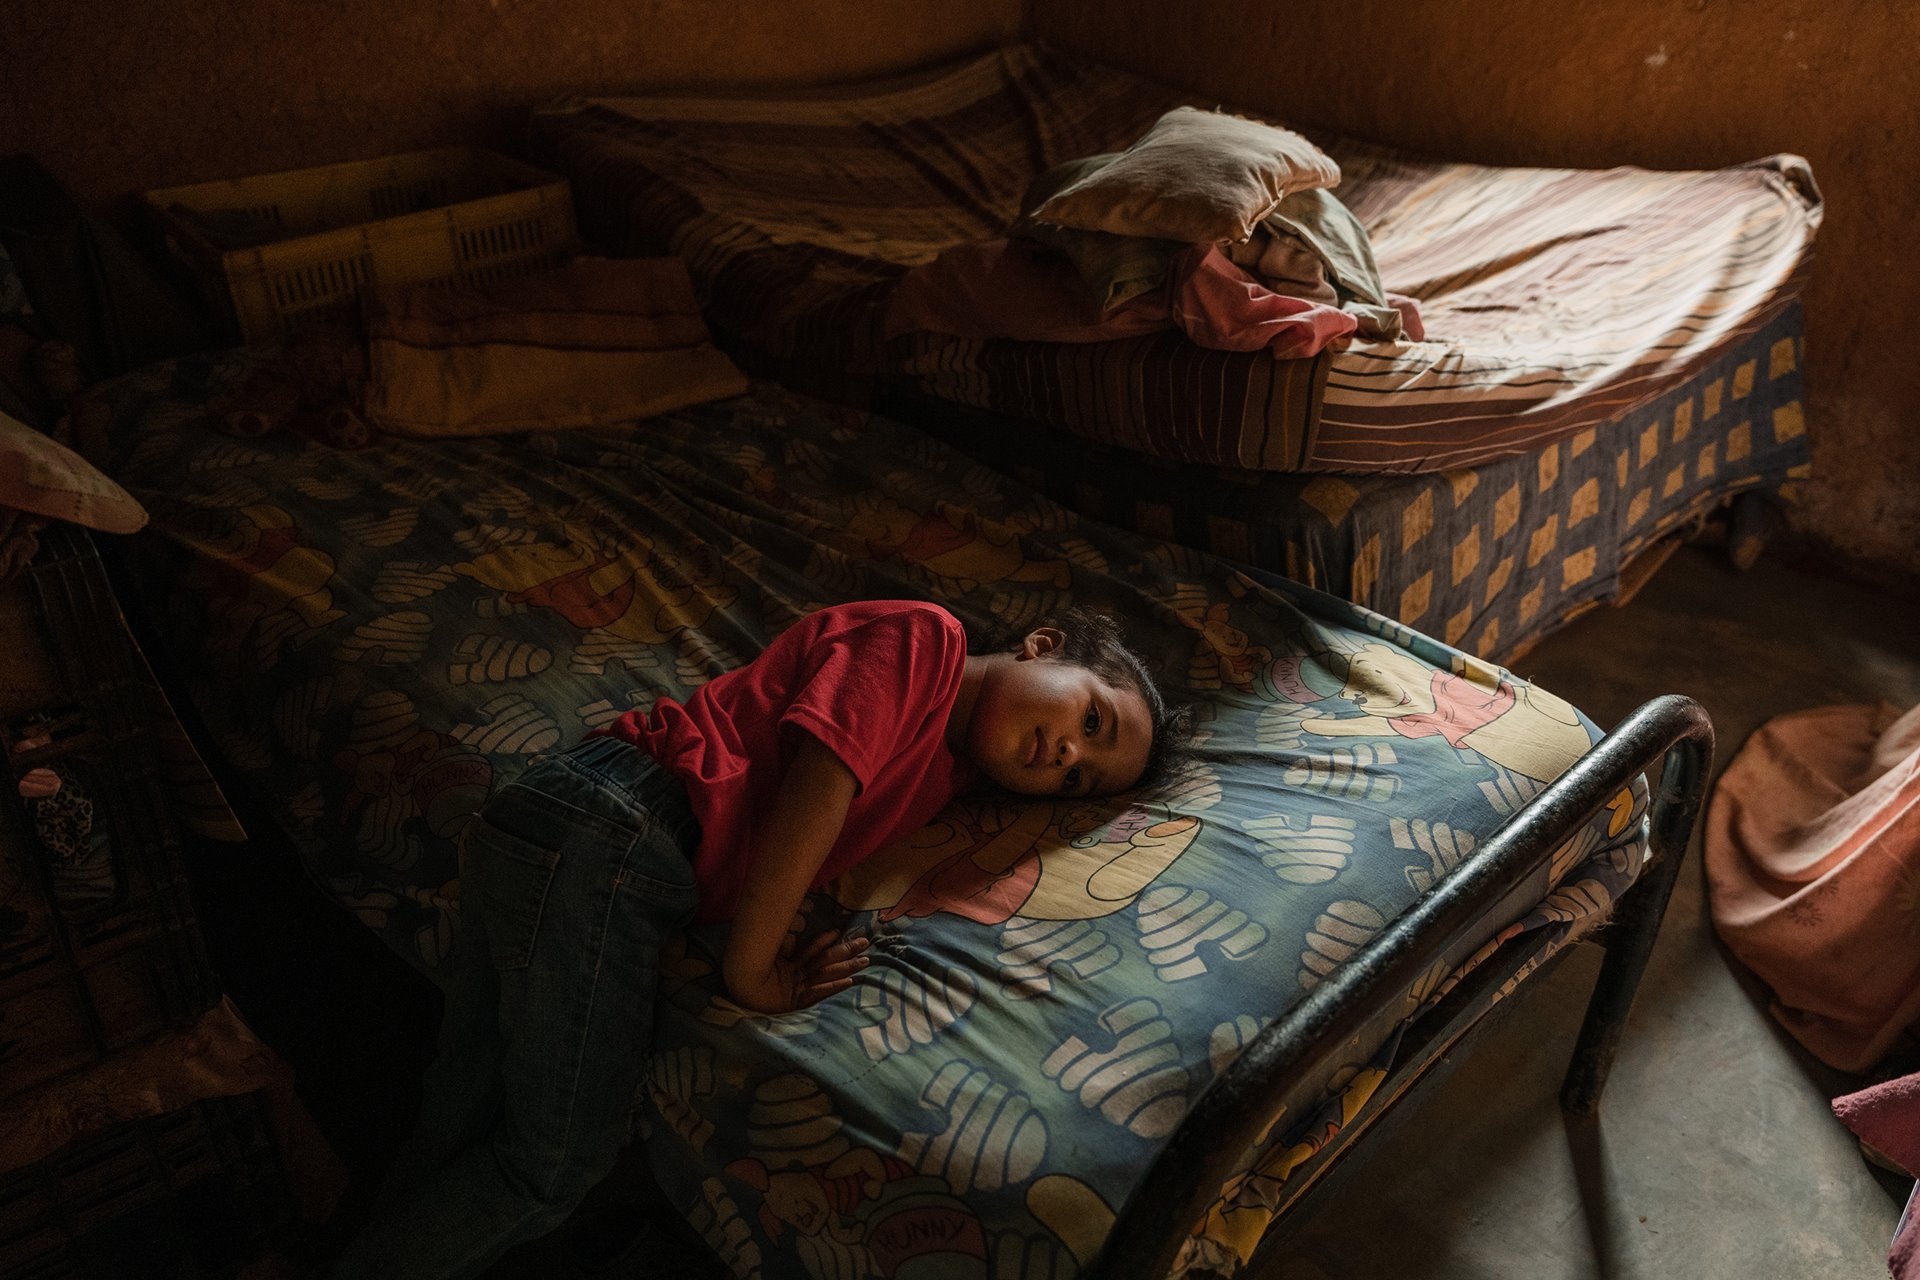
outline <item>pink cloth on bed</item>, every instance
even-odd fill
[[[1034,243],[1017,238],[971,242],[945,249],[936,259],[908,272],[890,300],[886,328],[888,338],[923,330],[965,337],[1060,342],[1097,342],[1133,337],[1177,327],[1199,346],[1217,350],[1250,351],[1266,348],[1280,359],[1308,357],[1357,331],[1356,317],[1336,307],[1275,293],[1210,246],[1196,246],[1177,255],[1166,285],[1137,297],[1104,316],[1068,260]],[[1411,300],[1391,299],[1406,321],[1408,334],[1417,341],[1421,334],[1417,307]]]
[[[1774,989],[1774,1015],[1811,1053],[1842,1070],[1866,1071],[1920,1018],[1920,706],[1904,714],[1883,704],[1818,708],[1775,718],[1758,729],[1728,766],[1716,788],[1706,818],[1705,859],[1714,925],[1734,954]]]

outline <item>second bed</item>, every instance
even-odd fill
[[[1345,139],[1318,138],[1345,175],[1334,192],[1367,227],[1386,287],[1420,301],[1425,341],[1359,342],[1302,361],[1203,349],[1176,332],[1084,345],[921,335],[884,339],[886,303],[903,275],[955,244],[1005,235],[1030,181],[1064,160],[1123,148],[1186,94],[1054,49],[1018,45],[903,79],[776,95],[612,97],[555,104],[533,117],[534,154],[572,179],[584,234],[614,252],[679,255],[688,262],[715,335],[751,369],[851,403],[878,403],[1092,514],[1297,577],[1478,650],[1511,656],[1578,610],[1631,588],[1630,560],[1739,493],[1791,495],[1809,460],[1800,400],[1799,305],[1822,206],[1805,161],[1784,154],[1714,171],[1510,168],[1422,159]]]

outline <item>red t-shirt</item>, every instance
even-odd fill
[[[753,662],[710,680],[682,704],[668,698],[616,721],[604,731],[643,748],[684,783],[703,834],[694,862],[702,922],[731,919],[753,856],[755,823],[774,796],[795,748],[794,731],[809,733],[833,752],[855,776],[859,785],[837,842],[813,883],[817,888],[887,843],[925,826],[955,794],[973,782],[973,769],[949,752],[943,734],[961,683],[967,644],[958,619],[937,605],[908,601],[874,601],[825,607],[790,627]]]

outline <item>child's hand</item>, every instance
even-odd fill
[[[737,1003],[761,1013],[782,1013],[809,1006],[852,985],[853,975],[867,966],[869,939],[863,936],[844,938],[829,930],[797,948],[790,938],[764,973],[749,977],[729,975],[729,993]]]

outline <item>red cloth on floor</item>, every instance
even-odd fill
[[[1911,1074],[1833,1100],[1834,1114],[1873,1149],[1911,1173],[1920,1171],[1920,1074]],[[1911,1198],[1890,1246],[1888,1258],[1889,1271],[1894,1280],[1920,1280],[1920,1214]]]
[[[1775,1016],[1811,1053],[1842,1070],[1865,1071],[1920,1017],[1920,706],[1902,715],[1894,707],[1878,704],[1819,708],[1775,718],[1758,729],[1723,773],[1709,806],[1705,836],[1706,868],[1714,927],[1735,955],[1773,988]]]
[[[1063,342],[1094,342],[1121,339],[1178,327],[1199,346],[1220,350],[1251,351],[1265,348],[1281,359],[1308,357],[1356,332],[1358,320],[1337,307],[1275,293],[1210,246],[1196,246],[1176,256],[1166,285],[1137,297],[1104,316],[1072,265],[1063,257],[1030,241],[1016,238],[964,243],[945,250],[933,261],[908,271],[890,301],[885,328],[888,338],[922,330],[964,337]],[[1412,340],[1422,337],[1417,303],[1391,295]]]
[[[1836,1116],[1877,1152],[1912,1174],[1920,1170],[1920,1072],[1900,1077],[1836,1099],[1831,1103]]]

